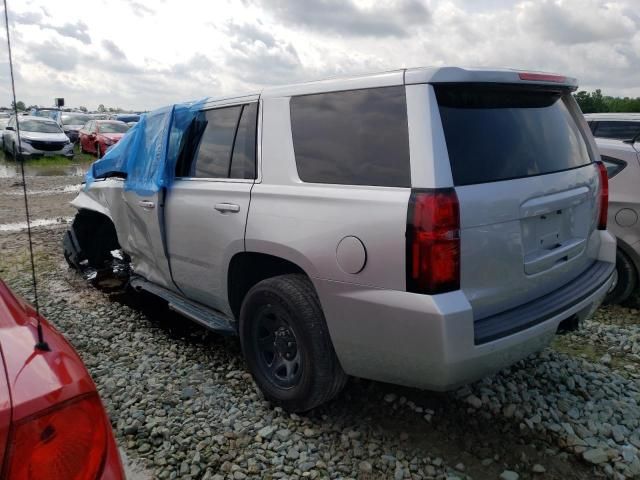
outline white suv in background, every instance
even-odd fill
[[[640,113],[595,113],[591,114],[585,114],[584,116],[595,138],[601,138],[621,140],[632,140],[640,135]]]

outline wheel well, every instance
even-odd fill
[[[109,258],[111,250],[121,249],[120,248],[115,227],[110,218],[103,214],[90,210],[80,209],[74,219],[72,226],[77,242],[83,256],[87,258],[92,266],[98,266],[105,258]]]
[[[228,293],[229,303],[235,317],[239,318],[240,310],[243,300],[248,291],[257,283],[268,278],[286,274],[297,273],[306,274],[301,268],[292,262],[278,257],[262,253],[248,252],[244,252],[235,255],[230,262],[228,273]]]

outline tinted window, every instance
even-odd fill
[[[569,94],[540,90],[525,90],[513,87],[498,86],[441,85],[435,87],[455,185],[465,185],[532,176],[560,171],[577,167],[591,163],[585,141],[568,108],[567,102],[573,102]]]
[[[106,123],[102,123],[98,126],[101,133],[126,133],[130,127],[126,123],[122,122],[110,122]]]
[[[307,182],[341,184],[410,187],[410,171],[406,103],[404,87],[386,87],[382,88],[329,93],[293,97],[290,104],[293,141],[298,172],[300,179]]]
[[[612,157],[604,155],[601,155],[601,159],[605,166],[607,170],[608,177],[612,178],[622,171],[627,165],[625,161]]]
[[[242,115],[239,123],[234,146],[230,174],[231,178],[251,179],[255,178],[255,162],[256,140],[257,108],[257,102],[243,107]]]
[[[58,125],[54,122],[49,121],[27,120],[20,120],[19,125],[21,130],[26,132],[49,133],[61,133],[62,131]]]
[[[199,114],[197,122],[205,125],[195,158],[191,166],[189,176],[203,178],[219,178],[228,176],[230,161],[236,128],[242,107],[238,106],[205,111]]]
[[[597,127],[595,127],[594,136],[604,138],[627,140],[633,139],[640,131],[640,122],[614,121],[598,121]]]

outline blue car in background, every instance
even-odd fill
[[[111,120],[116,120],[124,122],[131,126],[136,123],[140,121],[140,115],[136,114],[116,114],[111,116]]]
[[[34,116],[41,117],[50,118],[56,121],[61,126],[61,114],[62,114],[61,110],[54,108],[32,108],[29,115]]]

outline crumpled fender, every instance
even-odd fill
[[[103,205],[93,198],[91,196],[91,192],[81,191],[76,198],[70,204],[78,210],[88,210],[97,212],[106,216],[112,221],[114,221],[109,211],[108,207]]]

